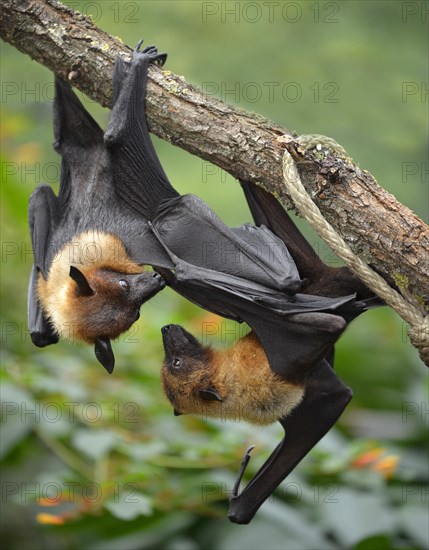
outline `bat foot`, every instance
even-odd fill
[[[256,446],[252,445],[246,451],[243,457],[238,475],[232,491],[232,498],[237,497],[239,489],[241,482],[249,461],[251,457],[250,453],[255,447]]]
[[[134,50],[134,54],[135,53],[139,52],[140,48],[144,41],[144,38],[143,38],[139,40]]]
[[[167,58],[167,53],[158,53],[157,47],[153,45],[145,47],[140,53],[140,48],[144,40],[145,39],[141,39],[137,44],[134,50],[134,55],[139,54],[146,54],[149,58],[149,62],[161,66],[163,66]]]

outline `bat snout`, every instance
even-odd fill
[[[158,273],[154,272],[150,272],[148,273],[144,273],[138,276],[135,281],[135,289],[138,295],[139,299],[141,303],[148,300],[164,288],[166,284],[163,278]]]
[[[161,328],[163,342],[165,353],[165,362],[172,365],[175,371],[198,368],[207,361],[207,351],[204,347],[194,336],[179,325],[169,324]]]
[[[179,325],[170,324],[162,327],[161,329],[164,347],[166,352],[170,352],[171,354],[178,353],[184,349],[189,342],[189,340],[187,337],[187,333],[184,328]]]

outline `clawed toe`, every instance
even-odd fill
[[[156,46],[152,45],[146,47],[140,52],[140,48],[143,43],[144,39],[141,39],[137,44],[134,50],[134,54],[139,54],[139,53],[148,55],[151,63],[156,64],[160,66],[163,66],[167,58],[167,53],[158,53]]]

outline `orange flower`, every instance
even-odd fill
[[[390,455],[381,459],[375,463],[371,465],[371,470],[380,472],[384,477],[386,479],[391,479],[396,469],[400,459],[398,455]]]
[[[37,504],[43,507],[49,507],[56,506],[61,503],[62,499],[59,497],[55,498],[41,498],[37,500]]]
[[[373,463],[377,461],[381,456],[381,455],[385,453],[385,449],[381,448],[377,448],[370,450],[363,453],[352,461],[352,466],[359,469],[364,468]]]
[[[50,514],[42,513],[38,514],[37,514],[36,518],[39,523],[47,525],[61,525],[65,523],[65,519],[63,517]]]
[[[363,453],[353,460],[351,466],[358,469],[369,468],[373,471],[379,472],[383,475],[385,479],[389,479],[393,476],[399,461],[399,455],[389,455],[383,456],[387,450],[383,448],[375,448]]]

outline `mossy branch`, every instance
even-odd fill
[[[198,89],[186,83],[182,77],[151,66],[148,93],[148,120],[151,131],[158,136],[222,168],[235,177],[258,183],[277,196],[288,207],[292,206],[282,181],[282,152],[286,147],[297,163],[303,183],[324,216],[349,244],[353,251],[389,280],[404,288],[421,305],[429,306],[429,227],[410,210],[379,186],[372,175],[356,166],[352,160],[332,152],[321,155],[297,145],[296,141],[279,143],[278,137],[289,133],[287,129],[256,115],[239,110],[213,98],[204,96]],[[117,39],[97,28],[90,19],[71,10],[55,0],[2,0],[0,23],[1,37],[75,86],[105,107],[111,104],[111,81],[114,62],[117,55],[130,58],[132,50]]]

